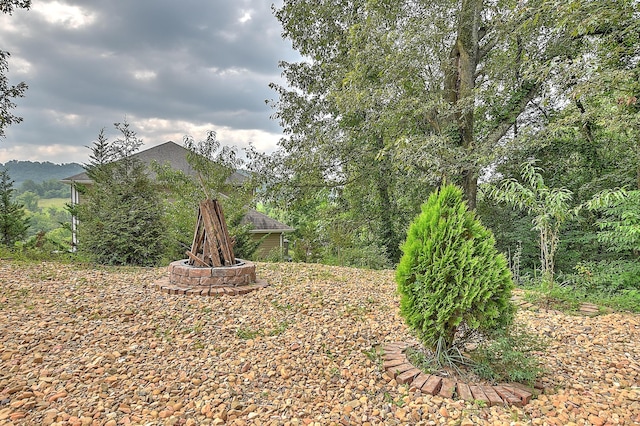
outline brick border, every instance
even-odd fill
[[[237,258],[237,265],[226,267],[195,267],[187,264],[187,259],[171,262],[168,268],[169,274],[152,284],[152,288],[169,294],[193,296],[211,296],[216,297],[225,295],[234,296],[246,294],[267,287],[268,283],[264,280],[257,279],[255,263]]]
[[[247,285],[235,286],[198,287],[194,288],[186,286],[179,286],[171,284],[168,277],[163,277],[152,284],[152,288],[168,294],[195,296],[212,296],[217,297],[225,295],[232,296],[243,295],[266,287],[269,285],[265,280],[257,279],[255,283]]]
[[[458,381],[450,378],[446,378],[435,375],[426,374],[411,364],[405,354],[405,350],[410,346],[406,342],[392,342],[383,347],[383,367],[389,376],[393,378],[399,384],[409,384],[409,391],[419,391],[426,394],[437,395],[447,398],[453,398],[455,394],[459,399],[467,401],[483,401],[489,406],[505,404],[518,406],[520,407],[529,403],[533,394],[527,387],[518,383],[502,383],[498,385],[483,385]]]
[[[237,264],[232,266],[220,267],[198,267],[189,265],[187,259],[171,262],[168,268],[170,284],[179,287],[188,287],[192,288],[205,287],[231,287],[247,285],[256,282],[256,267],[254,263],[236,258]]]

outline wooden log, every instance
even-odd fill
[[[202,224],[202,218],[200,208],[198,211],[198,215],[196,223],[196,227],[194,233],[193,244],[192,242],[191,251],[196,254],[202,243],[202,239],[204,238],[204,234]]]
[[[227,266],[231,266],[235,264],[235,259],[233,251],[233,247],[234,243],[229,235],[224,216],[220,203],[216,200],[207,199],[199,203],[199,207],[195,230],[189,257],[189,265],[216,267]]]
[[[231,266],[235,263],[235,259],[234,254],[232,248],[232,242],[228,232],[224,215],[220,204],[218,200],[213,200],[212,203],[214,210],[215,216],[219,223],[219,227],[221,239],[221,247],[224,260],[226,266]]]
[[[235,260],[231,251],[231,243],[226,226],[223,214],[221,217],[221,208],[217,200],[206,200],[206,212],[210,217],[213,226],[218,256],[222,265],[226,266],[230,266],[234,264]]]
[[[199,258],[190,251],[187,251],[186,254],[190,260],[192,260],[195,265],[196,263],[196,266],[200,266],[205,267],[209,266],[208,264]]]
[[[200,249],[199,256],[209,267],[213,267],[213,264],[210,253],[210,246],[207,240],[206,234],[202,234],[204,235],[204,237],[202,241],[202,245]]]
[[[202,253],[203,243],[205,238],[204,227],[202,221],[201,213],[199,209],[198,216],[194,233],[194,236],[190,252],[194,256],[189,258],[189,264],[193,266],[193,265],[202,266],[211,266],[203,257],[199,257],[199,253]]]
[[[206,242],[205,247],[208,247],[210,257],[214,267],[221,267],[223,264],[218,254],[218,249],[219,245],[218,238],[218,231],[215,225],[211,207],[211,200],[206,200],[200,203],[200,208],[203,219],[204,227],[206,235]]]

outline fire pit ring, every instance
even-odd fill
[[[208,267],[196,267],[188,264],[188,258],[172,262],[169,266],[169,277],[157,284],[158,289],[170,294],[203,295],[209,296],[245,294],[267,286],[266,281],[256,279],[256,267],[254,263],[246,260],[235,258],[236,263],[230,266]]]

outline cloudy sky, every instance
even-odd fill
[[[91,144],[103,126],[111,138],[117,137],[112,124],[126,119],[144,142],[142,150],[170,140],[181,143],[183,135],[191,135],[197,140],[205,139],[207,130],[215,130],[222,144],[243,148],[251,142],[261,151],[272,152],[281,135],[278,123],[269,118],[273,111],[264,101],[277,95],[267,86],[271,82],[281,82],[278,61],[298,59],[289,42],[281,39],[281,28],[271,12],[272,0],[121,0],[99,1],[73,0],[34,0],[31,9],[14,11],[13,15],[0,15],[0,49],[9,51],[10,83],[25,81],[29,87],[25,98],[18,99],[14,113],[24,118],[24,122],[6,128],[6,137],[0,140],[0,163],[15,160],[50,161],[56,163],[87,162]]]

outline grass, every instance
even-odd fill
[[[608,308],[617,312],[629,312],[640,313],[640,291],[635,289],[623,290],[616,292],[610,292],[594,289],[587,290],[576,286],[563,286],[555,284],[550,290],[542,287],[542,285],[536,285],[525,288],[525,300],[546,309],[553,309],[568,313],[573,313],[578,312],[582,303],[587,303],[594,304],[602,308]]]
[[[45,209],[51,207],[59,210],[63,210],[65,208],[65,204],[70,202],[70,198],[51,198],[47,199],[38,199],[38,207]]]
[[[277,336],[283,334],[287,330],[290,325],[289,321],[284,320],[277,323],[274,320],[273,328],[266,330],[262,328],[240,327],[236,330],[236,336],[241,339],[246,340],[254,339],[259,336],[261,337],[268,336],[272,337]]]
[[[515,325],[510,329],[504,331],[490,340],[481,342],[479,346],[470,353],[473,363],[472,367],[475,373],[482,378],[494,382],[519,382],[532,386],[537,378],[545,372],[534,353],[544,351],[547,345],[539,336],[530,333],[522,326]]]
[[[490,338],[478,335],[481,339],[479,343],[473,345],[473,349],[465,349],[464,354],[461,350],[466,346],[460,341],[460,350],[456,347],[427,350],[421,347],[409,347],[405,352],[408,359],[414,366],[427,374],[448,374],[467,380],[475,381],[479,378],[493,383],[502,382],[517,382],[532,386],[535,381],[544,371],[535,354],[543,351],[546,347],[545,343],[535,335],[528,333],[522,326],[514,325],[508,329],[503,330]]]

